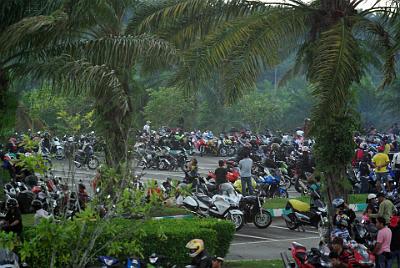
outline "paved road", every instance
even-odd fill
[[[272,224],[266,229],[259,229],[252,224],[248,224],[235,234],[234,239],[230,247],[228,256],[225,258],[231,260],[254,259],[280,259],[280,252],[287,252],[290,257],[288,249],[290,247],[291,243],[295,241],[304,245],[309,248],[318,246],[319,238],[317,230],[312,228],[306,228],[306,232],[298,231],[291,231],[286,228],[284,221],[280,218],[274,218]]]
[[[235,238],[230,248],[230,252],[226,258],[231,260],[250,259],[280,259],[280,252],[287,251],[292,241],[297,241],[309,247],[307,248],[316,246],[318,242],[318,234],[315,229],[309,229],[305,232],[291,231],[286,228],[284,221],[280,218],[274,218],[271,226],[266,229],[259,229],[252,224],[248,224],[235,234]],[[146,175],[141,178],[145,181],[153,179],[162,181],[169,177],[176,179],[181,179],[185,176],[181,172],[177,172],[153,170],[145,170]],[[214,170],[217,166],[217,162],[219,158],[213,157],[197,157],[199,164],[199,171],[201,175],[206,176],[209,170]],[[84,168],[74,169],[76,181],[82,180],[87,186],[95,175],[95,171]],[[68,177],[68,166],[66,161],[58,161],[54,160],[53,166],[54,166],[53,172],[56,177]],[[300,195],[292,189],[289,189],[289,197],[296,197]]]
[[[75,177],[77,181],[81,180],[88,185],[95,175],[95,171],[91,170],[87,168],[78,168],[72,167],[75,169],[69,174],[69,169],[67,161],[61,161],[53,160],[53,174],[58,177],[71,177],[67,175],[74,173]],[[164,181],[168,177],[181,180],[185,177],[182,171],[162,171],[151,169],[144,170],[145,175],[142,177],[143,181],[148,181],[154,179],[158,181]],[[195,157],[198,161],[199,169],[199,173],[203,176],[207,176],[208,172],[217,168],[217,163],[220,158],[216,157]],[[300,195],[292,188],[288,190],[288,192],[290,197],[296,197]]]

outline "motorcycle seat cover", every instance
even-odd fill
[[[307,203],[303,202],[299,200],[294,199],[290,199],[288,202],[292,207],[293,209],[298,211],[301,212],[306,212],[310,211],[310,205]]]

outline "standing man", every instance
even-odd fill
[[[143,128],[143,130],[144,134],[149,135],[150,135],[150,126],[151,122],[150,121],[146,121],[146,123]]]
[[[391,268],[392,262],[392,258],[390,248],[391,241],[392,237],[392,233],[390,229],[386,226],[386,222],[385,218],[381,217],[379,217],[378,216],[376,225],[378,229],[377,241],[374,249],[373,253],[377,256],[376,261],[377,268]]]
[[[385,148],[383,146],[379,146],[381,147],[378,147],[378,153],[372,158],[372,162],[375,168],[376,177],[377,181],[381,183],[381,184],[382,189],[385,193],[386,191],[384,184],[386,182],[388,173],[387,166],[390,162],[388,155],[384,153]]]
[[[390,222],[390,220],[393,214],[395,213],[396,209],[392,202],[391,201],[386,199],[384,194],[382,193],[378,193],[377,196],[379,204],[378,214],[370,214],[369,217],[372,218],[377,218],[381,217],[385,219],[385,222]]]
[[[252,174],[251,173],[253,162],[253,161],[250,157],[249,153],[245,154],[245,158],[239,161],[239,165],[241,180],[242,188],[242,192],[243,196],[247,196],[246,188],[246,184],[250,195],[253,195],[253,190],[252,186],[251,179]]]
[[[219,160],[218,165],[220,166],[215,170],[216,182],[217,187],[219,190],[220,185],[227,182],[226,176],[227,174],[227,170],[225,167],[225,161],[223,160]]]

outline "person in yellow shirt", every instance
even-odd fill
[[[388,155],[384,153],[385,148],[382,146],[378,148],[378,153],[372,158],[372,162],[375,169],[375,171],[377,182],[381,182],[381,186],[386,182],[388,173],[387,167],[390,162]],[[387,192],[386,191],[385,187],[382,187],[382,191]]]

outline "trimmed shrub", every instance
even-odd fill
[[[41,222],[37,227],[24,228],[24,243],[17,247],[18,254],[35,267],[48,267],[51,261],[58,267],[70,267],[77,264],[77,260],[85,256],[84,252],[90,245],[94,233],[98,231],[97,227],[101,227],[101,231],[94,243],[93,250],[89,253],[92,263],[98,255],[107,255],[117,257],[122,260],[127,257],[140,256],[146,260],[153,252],[167,257],[170,263],[182,266],[190,262],[187,251],[185,247],[186,243],[192,239],[197,238],[204,240],[206,249],[210,255],[216,255],[224,257],[228,251],[230,243],[233,239],[234,229],[233,224],[227,221],[211,219],[190,218],[192,219],[171,219],[143,221],[124,219],[114,219],[107,221],[100,220],[94,221],[68,221],[61,224],[56,224],[46,221]]]

